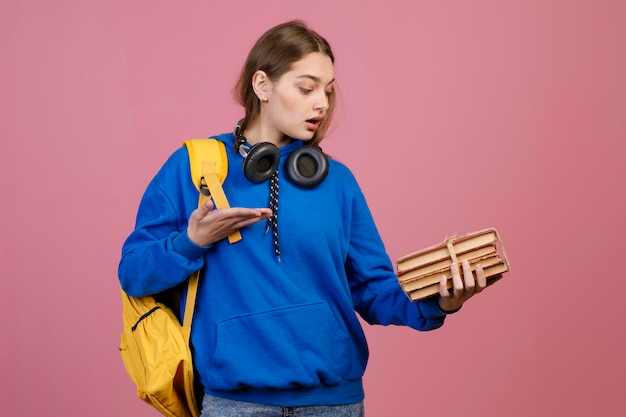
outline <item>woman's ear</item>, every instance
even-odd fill
[[[252,80],[252,85],[255,93],[260,100],[268,99],[271,92],[271,82],[269,78],[265,72],[261,70],[257,70],[253,75]]]

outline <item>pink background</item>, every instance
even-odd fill
[[[65,415],[118,416],[152,416],[156,413],[138,400],[119,357],[120,303],[116,270],[122,242],[132,228],[139,199],[150,178],[182,140],[229,131],[241,112],[231,99],[230,88],[250,46],[272,24],[300,17],[329,39],[337,55],[336,72],[342,98],[335,126],[324,149],[351,167],[364,190],[392,260],[451,235],[494,226],[499,228],[513,267],[505,279],[469,303],[437,332],[420,333],[404,328],[366,327],[372,358],[365,378],[367,415],[500,416],[612,416],[624,413],[626,376],[624,251],[626,152],[626,4],[622,1],[522,0],[426,1],[205,1],[3,1],[0,7],[0,136],[1,234],[0,269],[0,402],[3,416]]]

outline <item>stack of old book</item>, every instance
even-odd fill
[[[441,277],[445,275],[448,279],[446,284],[449,289],[453,287],[450,268],[453,262],[458,264],[461,276],[463,276],[461,262],[468,260],[472,270],[475,271],[476,265],[480,264],[487,279],[488,286],[500,278],[503,273],[509,271],[510,266],[499,235],[495,227],[481,231],[448,238],[441,243],[405,256],[397,260],[397,273],[399,282],[403,290],[412,301],[423,299],[438,294]]]

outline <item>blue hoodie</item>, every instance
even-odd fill
[[[187,219],[197,207],[198,193],[191,181],[188,154],[183,146],[172,155],[150,183],[141,201],[135,227],[123,246],[119,272],[122,287],[131,297],[157,293],[180,284],[194,271],[203,268],[193,323],[191,342],[197,373],[206,393],[230,399],[281,406],[333,405],[363,401],[362,379],[368,358],[367,343],[356,312],[369,324],[404,325],[423,331],[441,327],[446,314],[439,308],[436,298],[411,303],[402,291],[361,190],[348,168],[335,160],[330,160],[328,177],[316,188],[304,189],[290,183],[283,171],[288,154],[304,145],[300,140],[280,148],[278,237],[281,251],[280,260],[275,256],[271,233],[266,233],[265,220],[240,230],[244,239],[232,245],[225,239],[206,248],[192,243],[186,235]],[[229,171],[223,187],[232,207],[268,207],[269,183],[255,184],[247,180],[241,168],[243,158],[235,151],[233,134],[224,134],[216,138],[226,143]]]

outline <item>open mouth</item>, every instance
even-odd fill
[[[322,119],[320,118],[314,118],[306,120],[307,129],[311,131],[315,131],[319,128],[319,124],[320,124]]]

